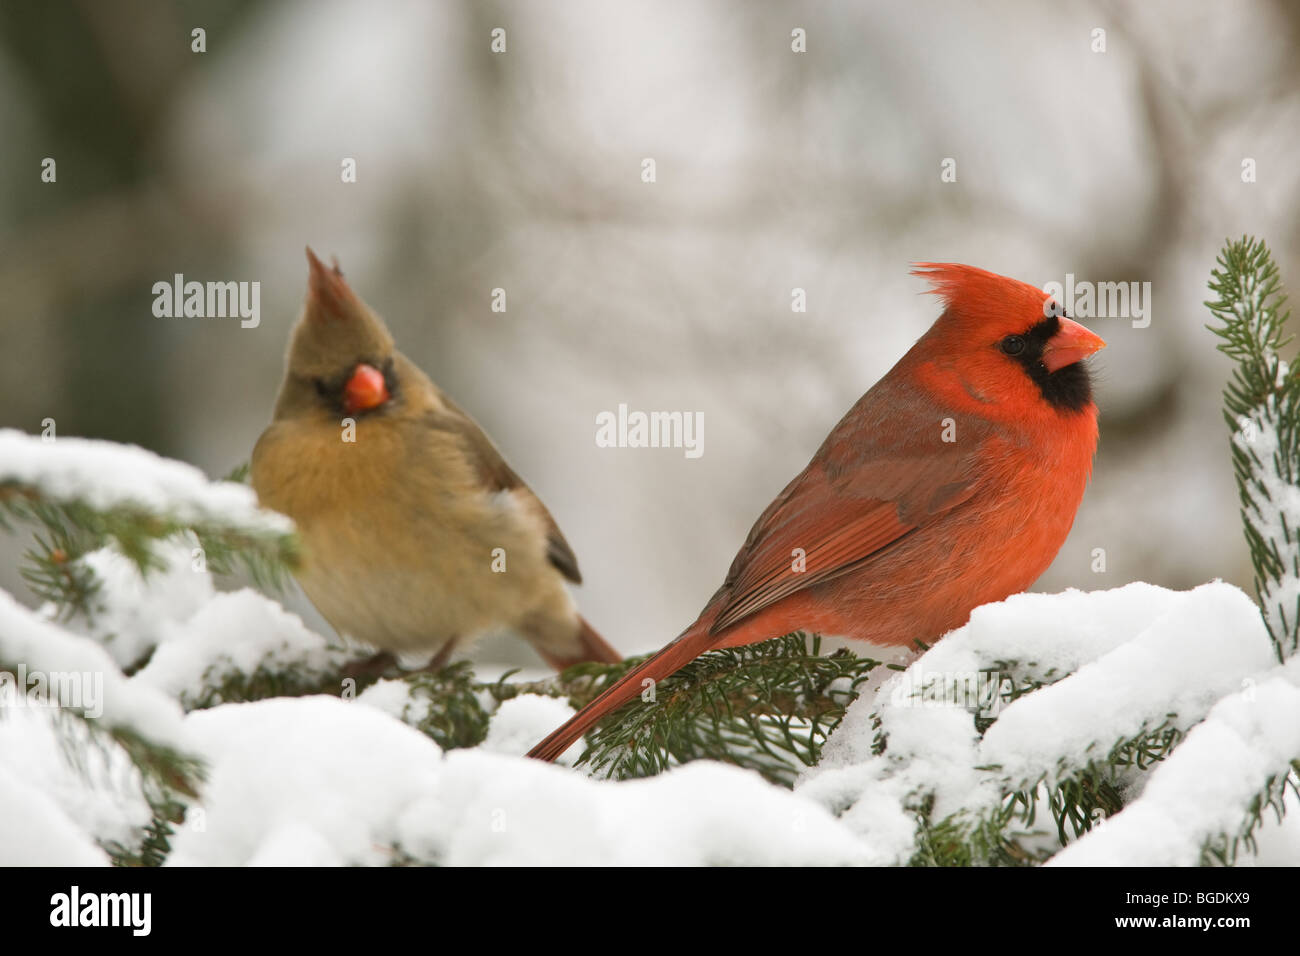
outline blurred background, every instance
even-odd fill
[[[337,258],[353,286],[387,321],[401,348],[480,421],[553,512],[577,552],[586,580],[577,597],[590,621],[625,652],[657,648],[686,626],[718,585],[754,518],[810,457],[834,423],[935,319],[937,304],[907,272],[913,260],[963,261],[1039,285],[1066,279],[1151,282],[1150,327],[1115,318],[1089,321],[1110,343],[1096,360],[1103,433],[1093,481],[1068,544],[1037,589],[1108,588],[1139,579],[1183,589],[1218,576],[1251,588],[1219,399],[1228,367],[1205,328],[1208,272],[1225,237],[1251,233],[1267,240],[1293,292],[1300,283],[1300,5],[1286,2],[1000,3],[704,2],[294,0],[280,3],[53,0],[0,5],[0,425],[36,433],[52,417],[59,433],[133,442],[221,475],[245,460],[271,412],[287,337],[306,290],[305,245]],[[618,407],[704,412],[704,456],[691,460],[678,449],[597,449],[596,414]],[[153,316],[153,282],[185,279],[261,282],[261,323]],[[31,600],[15,571],[22,538],[0,538],[0,586]],[[491,641],[479,654],[509,657],[515,645]],[[792,288],[806,289],[807,313],[791,312]],[[43,158],[57,160],[57,182],[41,182]],[[506,289],[507,312],[492,312],[492,289]],[[328,634],[300,594],[290,603]],[[356,183],[341,182],[343,159],[356,160]],[[192,52],[193,29],[205,30],[206,53]],[[643,159],[655,159],[656,182],[642,182]],[[940,181],[944,160],[955,159],[956,182]],[[792,51],[794,29],[806,31],[806,53]],[[1256,182],[1242,182],[1243,160],[1254,159]],[[504,29],[505,53],[491,51],[495,28]]]

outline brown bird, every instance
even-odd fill
[[[1024,283],[965,265],[924,263],[918,274],[932,281],[946,308],[930,329],[834,428],[810,462],[757,519],[721,587],[688,630],[617,682],[530,752],[530,756],[552,761],[609,713],[709,649],[742,646],[804,629],[894,647],[935,640],[966,622],[972,609],[1028,588],[1049,566],[1068,535],[1089,478],[1098,436],[1098,413],[1085,360],[1106,344],[1100,337],[1066,317],[1043,291]]]
[[[262,504],[296,521],[304,555],[296,575],[306,594],[335,630],[392,654],[433,652],[432,669],[488,631],[511,630],[525,639],[557,670],[584,660],[615,662],[622,658],[579,614],[564,582],[581,583],[576,557],[546,507],[511,467],[476,422],[397,349],[384,323],[348,286],[337,266],[327,269],[308,248],[310,278],[304,311],[291,334],[284,377],[270,424],[259,439],[252,455],[251,480]]]

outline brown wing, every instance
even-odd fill
[[[933,417],[934,427],[901,429],[898,422],[874,423],[849,415],[829,437],[811,464],[787,487],[758,520],[741,549],[716,600],[723,602],[709,630],[714,634],[798,591],[822,583],[848,572],[974,494],[978,473],[974,465],[985,434],[969,433],[961,443],[943,443],[939,416]],[[803,551],[803,570],[795,570],[795,548]],[[879,437],[881,432],[904,436],[893,440]]]
[[[575,554],[544,504],[505,460],[500,452],[473,418],[439,390],[439,395],[446,410],[430,411],[428,417],[429,423],[435,427],[453,432],[462,440],[468,459],[477,470],[480,481],[490,491],[509,491],[526,499],[543,519],[547,527],[547,558],[567,580],[579,585],[582,580]]]

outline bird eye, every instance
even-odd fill
[[[1025,339],[1021,336],[1017,335],[1009,335],[1000,342],[1000,348],[1005,354],[1013,356],[1023,352],[1026,345]]]

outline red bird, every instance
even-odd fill
[[[611,687],[531,751],[529,756],[552,761],[607,714],[640,694],[645,680],[662,680],[707,650],[751,644],[801,630],[896,646],[934,640],[966,622],[972,609],[1027,589],[1050,565],[1070,530],[1089,477],[1098,437],[1097,411],[1084,359],[1105,346],[1102,338],[1067,318],[1045,292],[1025,283],[965,265],[924,263],[913,273],[929,280],[947,307],[930,329],[838,423],[807,466],[757,519],[720,588],[688,630]]]

